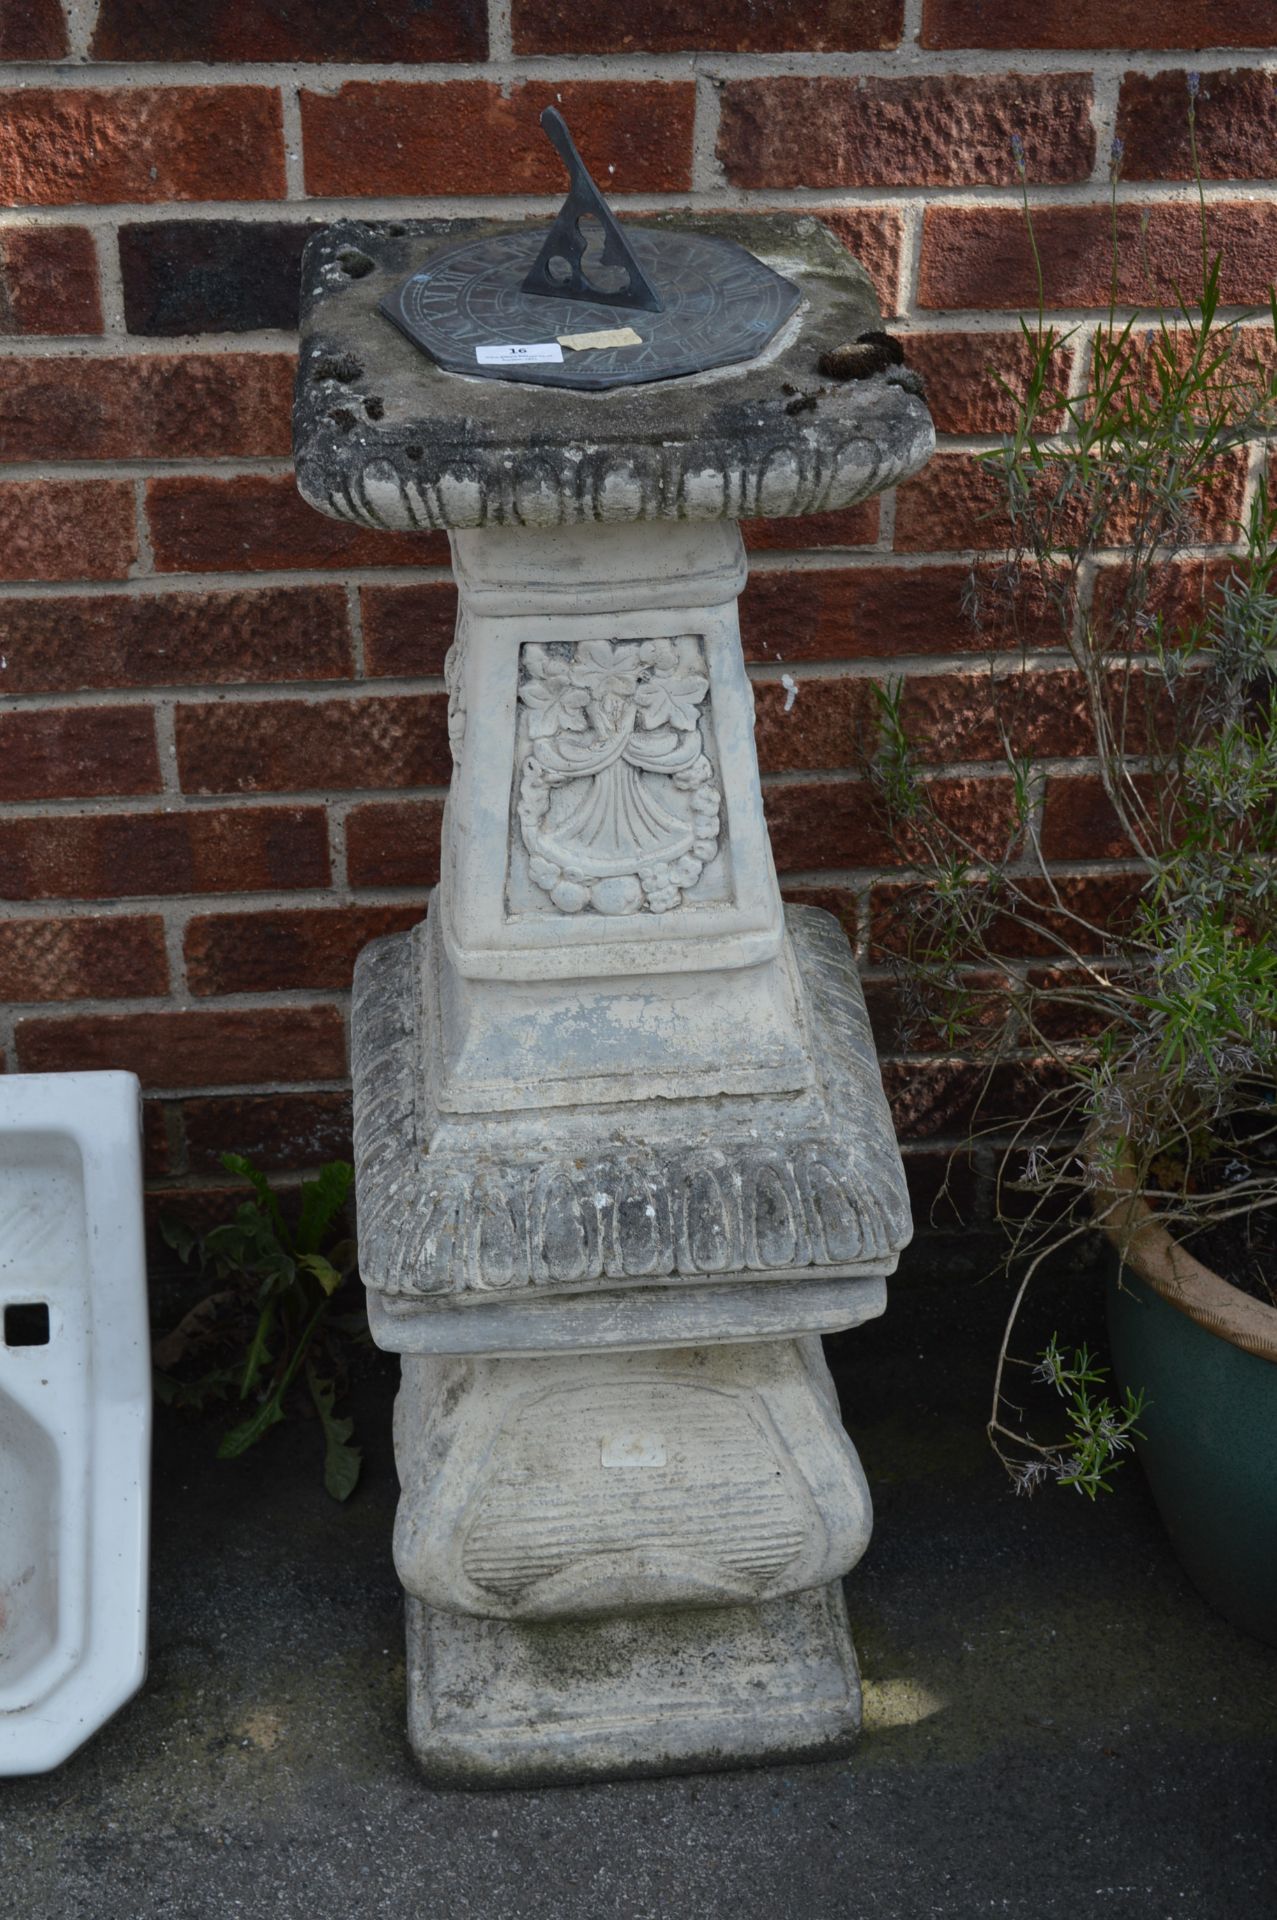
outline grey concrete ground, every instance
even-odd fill
[[[1197,1598],[1171,1559],[1137,1473],[1097,1507],[1059,1492],[1017,1502],[983,1446],[993,1297],[963,1282],[933,1287],[916,1260],[885,1321],[834,1344],[834,1367],[877,1502],[876,1538],[847,1590],[866,1680],[866,1732],[856,1757],[838,1765],[493,1796],[430,1793],[417,1780],[403,1741],[402,1611],[388,1550],[395,1491],[388,1439],[393,1363],[373,1358],[359,1392],[366,1481],[347,1508],[333,1506],[320,1487],[313,1428],[281,1429],[243,1463],[217,1463],[210,1429],[161,1415],[157,1430],[151,1675],[142,1695],[56,1775],[0,1784],[0,1914],[7,1920],[420,1917],[424,1920],[835,1920],[970,1920],[999,1913],[1044,1920],[1259,1920],[1277,1910],[1277,1654],[1235,1633]]]

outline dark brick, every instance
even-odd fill
[[[880,1056],[954,1054],[987,1049],[1015,1037],[1007,1030],[1013,1009],[1007,973],[969,967],[954,978],[954,995],[938,1008],[915,1006],[915,996],[906,989],[899,972],[886,976],[866,975],[862,980],[867,1009]],[[958,1008],[956,996],[959,988],[967,998],[961,1010],[966,1030],[959,1036],[946,1024]]]
[[[97,256],[92,234],[82,227],[46,227],[8,230],[0,234],[0,333],[7,335],[90,335],[102,332]]]
[[[527,81],[502,86],[482,79],[416,84],[397,81],[350,82],[331,93],[301,92],[307,191],[314,195],[386,195],[560,193],[565,185],[562,165],[537,123],[546,105],[560,105],[586,161],[611,193],[681,191],[690,187],[694,87],[680,82]]]
[[[487,8],[477,0],[361,0],[357,7],[321,0],[175,0],[158,9],[151,0],[102,0],[92,46],[92,57],[98,61],[333,62],[356,63],[482,60],[487,57]]]
[[[301,254],[317,222],[260,222],[226,219],[127,223],[118,230],[126,325],[132,334],[158,336],[297,328]]]
[[[1109,932],[1128,926],[1143,889],[1145,876],[1126,869],[1107,873],[1054,877],[1050,882],[1030,876],[1016,883],[1022,903],[1015,912],[996,915],[987,930],[987,948],[1001,959],[1042,958],[1055,961],[1069,951],[1086,957],[1101,955]],[[897,883],[875,885],[870,900],[870,959],[873,963],[908,951],[917,913],[918,885]]]
[[[638,16],[602,0],[515,0],[513,18],[514,47],[517,54],[579,54],[593,52],[680,52],[697,49],[735,52],[796,50],[806,52],[888,49],[898,45],[903,22],[903,0],[807,0],[803,6],[760,5],[754,0],[650,0]]]
[[[1154,51],[1219,46],[1270,46],[1277,36],[1271,0],[1234,0],[1226,6],[1218,0],[1102,0],[1097,4],[1079,4],[1079,0],[924,0],[921,43],[925,48],[1072,49],[1146,49]]]
[[[85,707],[32,711],[19,708],[0,714],[0,801],[23,801],[79,796],[127,795],[156,792],[161,784],[153,714],[147,706]],[[7,822],[0,843],[12,829]]]
[[[14,693],[65,691],[83,687],[139,687],[342,678],[351,673],[352,657],[344,592],[336,587],[274,588],[226,593],[184,592],[130,596],[126,594],[0,599],[0,649],[7,661],[5,688]]]
[[[900,716],[921,760],[929,762],[1002,760],[1008,750],[1022,757],[1062,757],[1092,751],[1094,737],[1082,680],[1073,670],[1037,671],[1018,668],[993,682],[987,670],[969,673],[915,674],[905,682]]]
[[[0,93],[0,205],[143,203],[178,200],[252,200],[283,197],[285,185],[281,100],[277,88],[238,86],[184,86],[141,88],[32,87]]]
[[[782,897],[786,903],[814,907],[830,913],[838,920],[854,950],[857,942],[860,916],[858,897],[851,889],[837,886],[811,887],[790,885],[782,875],[781,884]]]
[[[908,834],[888,822],[868,781],[858,779],[765,783],[764,804],[777,866],[782,871],[798,872],[832,868],[852,868],[907,865],[919,852]],[[1011,782],[995,775],[987,778],[936,778],[930,784],[940,815],[979,852],[993,855],[1005,845],[1012,817]]]
[[[1042,850],[1045,858],[1058,861],[1135,860],[1140,852],[1121,825],[1098,774],[1078,773],[1048,779],[1042,831]],[[1140,782],[1146,800],[1152,799],[1145,782]]]
[[[899,335],[908,364],[924,376],[928,402],[938,434],[1005,434],[1014,429],[1037,357],[1033,343],[1018,329],[1013,331],[912,333]],[[1058,392],[1066,392],[1073,360],[1073,348],[1064,346],[1054,352],[1045,403]],[[1041,405],[1034,418],[1037,430],[1052,430],[1061,424],[1064,410],[1059,403]]]
[[[1201,77],[1195,112],[1197,167],[1206,179],[1266,179],[1277,175],[1277,100],[1271,72],[1255,67],[1210,71]],[[1128,73],[1122,83],[1116,131],[1123,144],[1121,172],[1128,179],[1193,179],[1194,163],[1189,124],[1189,98],[1184,70],[1151,75]]]
[[[900,266],[903,243],[903,223],[899,213],[891,208],[874,207],[870,208],[813,208],[813,215],[830,229],[846,249],[865,268],[873,284],[884,319],[891,319],[900,313]]]
[[[133,489],[128,483],[107,481],[0,482],[0,580],[88,580],[123,579],[138,554]],[[6,672],[2,685],[9,694],[23,690]],[[26,602],[26,606],[49,606],[49,602]]]
[[[1091,80],[1087,73],[1007,76],[930,76],[919,79],[778,76],[728,81],[722,91],[717,155],[733,185],[749,188],[1015,184],[1018,177],[1011,136],[1022,136],[1031,180],[1058,183],[1087,179],[1094,164],[1095,137],[1090,118]]]
[[[346,823],[347,871],[350,884],[356,887],[408,887],[421,890],[437,883],[440,872],[440,839],[444,804],[437,800],[365,802],[350,809]]]
[[[0,61],[35,61],[60,59],[67,51],[66,28],[61,0],[11,0],[0,9]]]
[[[451,771],[444,694],[393,697],[381,696],[312,702],[285,699],[178,706],[176,719],[178,762],[183,789],[191,793],[286,792],[322,787],[344,789],[447,785]]]
[[[370,586],[360,589],[366,670],[371,675],[404,677],[442,674],[445,657],[453,638],[456,616],[456,590],[451,580],[402,586]]]
[[[169,1110],[163,1102],[149,1099],[142,1102],[143,1170],[146,1180],[165,1176],[175,1171],[173,1150],[170,1143],[167,1116]]]
[[[26,461],[46,459],[190,459],[239,456],[266,457],[287,454],[291,447],[292,358],[286,355],[238,353],[86,358],[68,356],[0,359],[0,459]]]
[[[0,920],[0,998],[16,1003],[98,998],[134,998],[165,994],[169,985],[163,921],[156,916]]]
[[[346,1092],[310,1092],[219,1096],[183,1101],[181,1108],[190,1165],[192,1172],[219,1171],[223,1153],[243,1154],[264,1171],[285,1171],[290,1173],[353,1157],[351,1099]]]
[[[169,1089],[274,1081],[332,1080],[346,1076],[344,1021],[339,1009],[327,1006],[181,1010],[111,1015],[32,1016],[19,1022],[15,1033],[17,1058],[23,1071],[118,1069],[134,1071],[146,1087]]]
[[[850,568],[820,568],[752,573],[740,606],[746,657],[752,661],[774,663],[865,658],[886,660],[907,656],[990,651],[1038,637],[1026,595],[1021,632],[1013,628],[1003,598],[986,592],[977,623],[971,593],[973,570],[964,564],[927,567],[875,566]],[[1058,633],[1044,638],[1039,644],[1059,644]],[[975,579],[988,585],[987,571]]]
[[[249,807],[156,812],[10,816],[0,833],[0,899],[107,898],[289,890],[327,886],[330,876],[326,820],[320,806],[302,807]]]
[[[214,475],[168,476],[147,483],[147,508],[156,567],[160,571],[257,571],[302,568],[345,569],[358,566],[391,566],[448,563],[449,549],[445,534],[393,534],[362,528],[317,512],[302,499],[291,474],[218,477]]]
[[[186,930],[184,948],[191,991],[200,995],[274,991],[291,988],[349,988],[355,960],[366,943],[382,935],[405,930],[421,919],[420,906],[409,904],[390,906],[360,906],[218,914],[193,917]]]
[[[945,205],[925,208],[917,303],[928,309],[1035,309],[1038,302],[1037,266],[1022,212],[1014,207],[963,208]],[[1115,295],[1121,305],[1178,307],[1177,286],[1190,301],[1201,286],[1201,227],[1195,205],[1162,203],[1145,208],[1125,202],[1116,209],[1118,269]],[[1107,204],[1037,207],[1033,219],[1048,308],[1108,308],[1113,271],[1113,217]],[[1214,202],[1209,206],[1210,246],[1221,254],[1221,297],[1225,304],[1266,305],[1277,246],[1277,205],[1264,201]]]
[[[1034,1114],[1045,1093],[1059,1085],[1062,1072],[1041,1061],[1009,1062],[991,1069],[982,1063],[934,1060],[884,1061],[883,1080],[897,1133],[902,1141],[922,1141],[946,1136],[966,1139],[976,1130],[1016,1124]]]
[[[880,517],[878,496],[851,507],[821,514],[741,521],[741,531],[748,551],[775,550],[798,551],[831,547],[854,547],[872,544],[878,538]]]
[[[843,768],[857,759],[858,744],[873,727],[875,710],[872,683],[865,679],[819,677],[796,681],[796,693],[774,680],[755,680],[756,736],[760,767],[768,773]]]
[[[968,550],[999,550],[1012,544],[1016,535],[1008,513],[1004,483],[996,470],[972,454],[944,452],[934,457],[926,469],[898,493],[894,545],[899,553]],[[1243,498],[1245,466],[1242,455],[1225,454],[1216,473],[1202,485],[1190,506],[1197,538],[1214,542],[1233,539]],[[1061,512],[1055,521],[1058,545],[1078,540],[1082,535],[1082,499],[1074,494],[1075,513]],[[1131,529],[1132,502],[1118,506],[1104,533],[1108,546],[1123,546]],[[1038,477],[1044,502],[1054,495],[1058,477],[1047,467]]]

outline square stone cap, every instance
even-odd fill
[[[685,377],[594,392],[469,377],[441,369],[378,310],[378,303],[438,251],[470,235],[508,232],[528,223],[463,220],[336,224],[311,240],[304,257],[300,354],[294,412],[294,447],[299,491],[318,510],[364,525],[392,530],[783,516],[836,510],[894,486],[919,471],[934,450],[934,431],[917,377],[901,367],[863,380],[832,381],[817,372],[820,355],[881,324],[868,276],[821,223],[806,214],[644,215],[645,226],[668,225],[733,240],[800,287],[804,302],[765,351],[750,361]]]

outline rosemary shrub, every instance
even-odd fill
[[[1277,521],[1265,478],[1266,440],[1277,420],[1277,304],[1258,326],[1225,314],[1200,183],[1201,294],[1148,314],[1120,317],[1115,297],[1072,372],[1073,334],[1022,321],[1032,364],[1013,432],[984,458],[1012,533],[1001,562],[970,574],[969,616],[1013,643],[990,657],[990,694],[1011,779],[1005,832],[977,846],[943,815],[903,719],[900,683],[877,689],[879,730],[871,768],[880,802],[909,848],[914,867],[896,934],[904,1021],[986,1069],[973,1137],[1001,1137],[997,1204],[1018,1281],[997,1365],[989,1436],[1020,1490],[1050,1478],[1093,1495],[1104,1486],[1140,1415],[1139,1400],[1110,1401],[1090,1354],[1051,1347],[1034,1362],[1011,1352],[1023,1294],[1044,1260],[1118,1208],[1117,1181],[1147,1199],[1180,1239],[1228,1220],[1252,1227],[1277,1205]],[[1043,655],[1073,675],[1089,758],[1112,816],[1102,853],[1127,876],[1126,899],[1102,922],[1044,854],[1044,777],[1025,746]],[[1061,1393],[1066,1413],[1063,1436],[1035,1438],[1007,1391],[1010,1366],[1031,1367]],[[1184,553],[1210,539],[1203,509],[1229,497],[1242,501],[1232,540],[1189,562]],[[994,1095],[1007,1062],[1035,1085],[1029,1114],[999,1115]],[[1113,206],[1114,289],[1118,282],[1115,154]],[[1195,95],[1190,76],[1189,127],[1195,154]]]

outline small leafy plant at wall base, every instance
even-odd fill
[[[346,1377],[342,1342],[368,1336],[363,1313],[334,1313],[338,1293],[356,1267],[356,1248],[351,1238],[335,1238],[350,1192],[354,1169],[345,1162],[330,1163],[301,1185],[296,1227],[291,1227],[266,1177],[241,1155],[222,1155],[223,1168],[248,1182],[254,1195],[238,1207],[233,1219],[200,1234],[178,1219],[166,1216],[160,1224],[168,1245],[214,1287],[154,1349],[157,1396],[173,1407],[200,1408],[212,1402],[231,1401],[250,1409],[223,1434],[218,1457],[238,1458],[285,1418],[291,1396],[303,1386],[321,1425],[325,1443],[324,1480],[327,1491],[337,1500],[346,1500],[358,1482],[363,1455],[352,1442],[353,1421],[335,1410]]]

